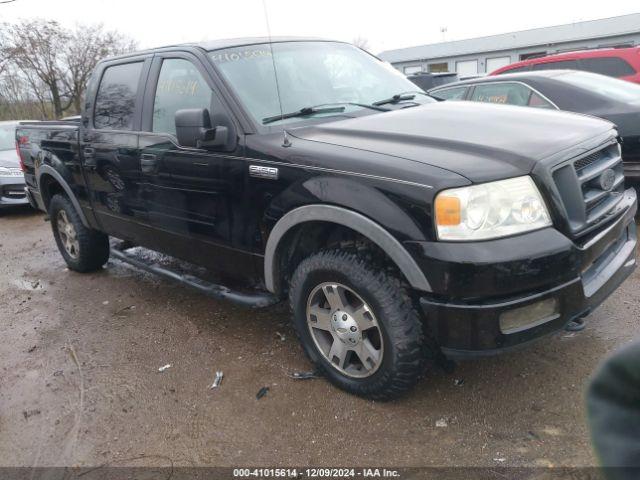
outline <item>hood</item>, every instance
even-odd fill
[[[611,130],[614,126],[609,122],[586,116],[556,111],[468,102],[445,101],[421,106],[300,128],[290,132],[293,136],[307,140],[369,151],[431,165],[457,173],[475,182],[486,181],[528,174],[538,161]]]
[[[8,150],[0,150],[0,167],[19,167],[20,165],[19,159],[17,153],[15,149]]]

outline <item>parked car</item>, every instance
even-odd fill
[[[579,70],[600,74],[640,84],[640,46],[628,48],[614,48],[590,50],[571,52],[530,59],[514,63],[493,71],[489,75],[499,75],[507,73],[527,72],[531,71],[564,69]]]
[[[71,270],[87,273],[101,268],[111,255],[245,306],[266,306],[288,297],[293,311],[293,324],[307,355],[331,382],[351,393],[384,400],[398,395],[417,383],[429,355],[463,356],[495,353],[550,334],[592,311],[628,277],[635,267],[637,196],[633,189],[625,190],[618,180],[622,173],[618,133],[609,121],[556,111],[434,100],[376,58],[351,45],[339,42],[284,38],[233,40],[159,48],[100,61],[90,81],[81,122],[54,122],[21,126],[17,131],[31,202],[48,213],[59,251]],[[245,280],[244,289],[210,285],[144,263],[125,252],[132,244],[152,249]],[[127,241],[110,251],[109,236]]]
[[[16,128],[19,123],[18,121],[2,121],[0,124],[0,209],[29,204],[25,190],[24,174],[20,166],[20,160],[16,148]]]
[[[540,71],[525,73],[502,75],[452,84],[445,87],[432,89],[429,93],[439,98],[454,100],[464,100],[562,110],[592,115],[606,119],[616,124],[618,131],[622,138],[622,152],[625,176],[633,180],[640,180],[640,85],[635,84],[597,74],[579,71]]]
[[[456,82],[460,80],[457,73],[434,73],[422,72],[407,76],[408,79],[423,90],[426,91],[432,88],[450,83]]]

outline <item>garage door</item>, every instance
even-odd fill
[[[456,62],[456,71],[461,77],[468,76],[474,76],[478,74],[478,60],[473,60],[471,61],[460,61]]]
[[[512,62],[509,56],[503,57],[488,58],[486,62],[486,73],[490,73],[498,69],[508,65]]]
[[[405,75],[409,75],[421,72],[422,71],[422,67],[420,66],[405,66],[403,70]]]

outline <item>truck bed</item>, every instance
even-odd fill
[[[37,167],[47,164],[62,172],[79,172],[80,161],[79,150],[79,135],[80,121],[59,120],[59,121],[31,122],[23,122],[16,129],[16,139],[19,145],[19,151],[24,172],[27,189],[32,192],[39,192]],[[32,201],[32,205],[46,211],[46,206],[40,201]],[[82,182],[82,176],[78,175],[77,180]]]

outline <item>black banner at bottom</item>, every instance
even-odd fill
[[[170,480],[231,479],[305,479],[384,479],[411,480],[415,479],[460,480],[614,480],[640,479],[640,468],[554,468],[520,467],[455,468],[447,467],[404,468],[380,467],[237,467],[230,468],[206,467],[126,467],[99,466],[74,468],[54,467],[27,468],[23,467],[0,467],[0,480]]]

